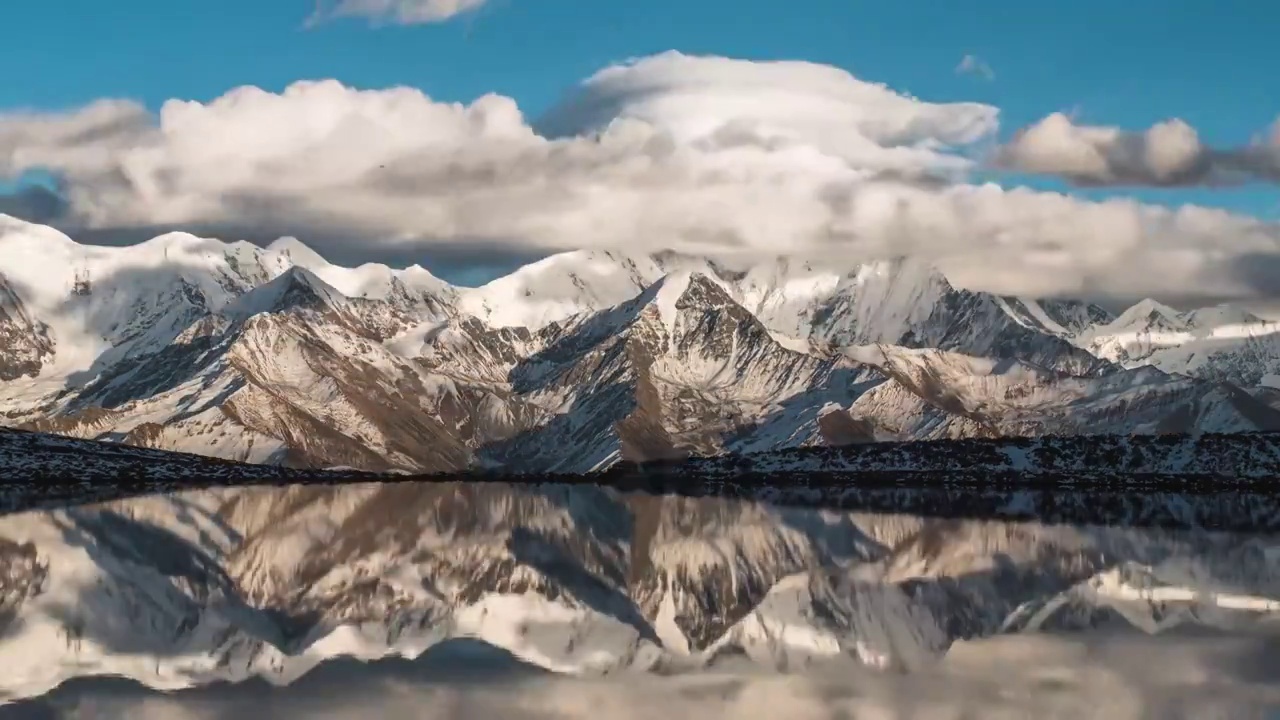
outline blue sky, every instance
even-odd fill
[[[614,61],[669,49],[759,59],[796,58],[832,64],[931,100],[975,99],[999,104],[1011,125],[1019,125],[1057,109],[1081,107],[1087,119],[1141,127],[1170,116],[1183,117],[1212,142],[1240,141],[1272,120],[1280,108],[1280,43],[1274,42],[1280,7],[1251,0],[1081,0],[1035,3],[994,0],[983,3],[901,0],[891,3],[856,0],[725,1],[653,0],[642,3],[571,0],[495,0],[477,15],[444,24],[373,29],[353,19],[302,29],[313,4],[308,0],[221,0],[214,2],[155,0],[103,3],[98,0],[62,0],[56,3],[17,3],[5,10],[6,42],[0,45],[0,62],[26,69],[23,80],[0,87],[0,106],[69,106],[105,95],[121,95],[155,103],[169,97],[207,99],[241,83],[277,89],[296,79],[332,77],[361,86],[414,85],[441,99],[469,99],[489,90],[511,95],[533,114],[550,104],[567,85]],[[952,69],[964,53],[976,53],[997,70],[996,83],[952,75]]]
[[[933,102],[975,101],[1000,107],[1003,137],[1056,111],[1073,112],[1078,123],[1140,130],[1175,116],[1192,125],[1207,146],[1236,147],[1246,143],[1280,117],[1280,44],[1274,41],[1280,5],[1254,0],[1064,0],[964,2],[960,0],[732,0],[490,0],[476,13],[439,24],[371,27],[367,21],[350,19],[305,26],[315,0],[126,0],[61,0],[54,2],[13,2],[3,12],[6,42],[0,44],[0,62],[20,70],[18,80],[0,85],[0,113],[15,109],[70,110],[103,96],[137,100],[154,109],[168,98],[208,101],[241,84],[277,91],[298,80],[333,78],[356,88],[417,87],[439,101],[470,101],[489,91],[515,98],[530,120],[555,104],[573,85],[612,63],[669,50],[754,60],[799,59],[841,67],[854,75]],[[1273,184],[1235,188],[1072,188],[1059,178],[986,172],[980,177],[1093,199],[1120,196],[1169,207],[1192,203],[1280,222],[1280,195]],[[995,70],[993,79],[955,73],[958,62],[971,53]],[[497,270],[465,268],[468,281],[478,281]],[[0,194],[18,187],[0,182]]]
[[[0,85],[0,108],[65,109],[102,96],[129,97],[154,106],[171,97],[208,100],[242,83],[277,90],[298,79],[335,78],[360,87],[417,86],[438,99],[469,100],[489,90],[515,97],[531,118],[547,107],[571,84],[612,62],[669,49],[754,59],[802,59],[831,64],[929,100],[975,100],[1000,106],[1006,133],[1057,110],[1079,109],[1081,122],[1141,128],[1170,117],[1184,118],[1211,144],[1241,144],[1280,114],[1280,44],[1273,41],[1280,5],[1254,0],[1077,0],[1062,2],[900,0],[892,3],[857,0],[650,0],[640,3],[617,0],[493,0],[477,14],[438,25],[371,27],[356,19],[303,28],[312,0],[220,0],[216,2],[63,0],[55,2],[16,2],[4,10],[6,42],[0,44],[0,63],[22,70],[19,81]],[[1205,203],[1280,218],[1280,203],[1271,187],[1229,191],[1147,190],[1136,194],[1149,201]],[[952,73],[966,53],[977,54],[996,71],[994,82]]]

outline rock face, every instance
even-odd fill
[[[1221,308],[1182,314],[1148,302],[1115,319],[1087,303],[1006,298],[957,289],[932,268],[907,260],[871,263],[840,275],[783,261],[740,270],[676,254],[639,257],[586,251],[552,256],[478,289],[453,288],[420,268],[335,267],[292,238],[261,248],[174,233],[126,249],[82,246],[51,229],[4,218],[0,223],[0,410],[7,425],[274,465],[440,472],[475,466],[583,473],[612,463],[892,440],[1087,433],[1227,432],[1280,429],[1265,322]],[[1235,326],[1248,326],[1238,343],[1225,342]]]
[[[54,353],[54,346],[49,334],[48,327],[30,317],[22,300],[1,272],[0,275],[0,381],[10,381],[38,376],[42,370],[45,362]]]
[[[7,476],[81,478],[80,495],[62,495],[59,508],[0,515],[0,691],[9,699],[39,695],[71,677],[115,674],[167,689],[259,676],[286,683],[332,657],[414,656],[451,638],[472,637],[553,672],[593,673],[629,669],[680,671],[739,655],[784,670],[843,656],[881,667],[912,668],[930,663],[960,639],[1015,633],[1067,632],[1104,626],[1151,634],[1184,627],[1249,631],[1274,621],[1280,589],[1280,556],[1272,534],[1233,533],[1126,525],[1095,503],[1096,525],[785,507],[759,500],[628,493],[586,482],[426,480],[395,483],[360,482],[187,490],[81,505],[126,469],[136,482],[179,485],[218,476],[226,480],[302,477],[305,473],[13,432],[0,434],[0,468]],[[1116,439],[1107,447],[1075,439],[871,446],[875,452],[825,448],[688,462],[680,472],[690,481],[805,469],[926,468],[939,463],[992,473],[1015,466],[1023,479],[1074,467],[1095,475],[1110,452],[1124,472],[1200,473],[1216,464],[1243,477],[1277,470],[1274,437]],[[1144,514],[1187,519],[1212,497],[1143,492]],[[1278,525],[1275,497],[1251,507]],[[973,500],[971,490],[940,500],[953,508]],[[53,498],[55,487],[47,479],[34,490]],[[1019,493],[1011,491],[995,504],[1010,507]],[[776,491],[757,483],[760,498]]]

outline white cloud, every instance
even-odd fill
[[[1094,204],[1062,195],[960,183],[974,152],[997,130],[997,109],[976,103],[935,104],[904,96],[832,68],[803,63],[757,63],[670,53],[605,70],[579,85],[563,104],[532,126],[510,98],[490,94],[468,105],[435,102],[411,88],[359,91],[331,81],[299,83],[278,94],[242,87],[208,103],[169,101],[154,119],[127,103],[99,104],[68,115],[0,117],[0,171],[48,167],[62,174],[68,213],[59,223],[73,233],[178,227],[235,237],[296,234],[332,256],[413,257],[434,249],[489,255],[496,248],[523,255],[586,247],[669,249],[715,254],[812,256],[836,265],[906,252],[935,259],[969,287],[1036,294],[1186,294],[1218,298],[1270,294],[1278,289],[1255,272],[1267,258],[1280,258],[1280,228],[1201,207],[1171,211],[1122,200]],[[1148,163],[1170,173],[1184,160],[1175,143],[1163,141]],[[1089,173],[1101,166],[1087,157],[1072,160]]]
[[[438,23],[447,21],[457,16],[474,10],[485,4],[486,0],[337,0],[334,4],[327,6],[320,1],[309,22],[314,23],[333,18],[354,17],[363,17],[375,22],[385,22],[406,25]]]
[[[673,52],[605,69],[581,84],[571,96],[538,123],[539,130],[554,137],[595,133],[620,120],[638,120],[669,133],[681,144],[702,142],[719,137],[775,145],[803,145],[863,168],[917,169],[968,166],[968,162],[941,151],[942,146],[966,145],[992,136],[998,128],[998,109],[979,103],[932,104],[896,93],[883,85],[860,81],[841,69],[804,62],[751,62],[715,57],[690,57]]]
[[[972,54],[965,54],[954,70],[956,74],[967,75],[975,75],[989,81],[995,79],[995,72],[988,63],[977,56]]]
[[[997,153],[997,161],[1004,166],[1026,172],[1057,175],[1082,185],[1135,185],[1176,186],[1210,184],[1230,184],[1253,181],[1280,181],[1280,132],[1273,132],[1272,137],[1243,148],[1221,150],[1201,143],[1196,130],[1178,118],[1162,122],[1140,133],[1128,132],[1116,127],[1078,125],[1065,114],[1055,113],[1020,132]]]
[[[27,169],[46,166],[77,174],[89,173],[109,167],[118,153],[124,153],[149,142],[153,135],[149,126],[150,116],[140,104],[125,100],[100,100],[71,113],[51,113],[19,112],[0,116],[0,176],[12,175]]]

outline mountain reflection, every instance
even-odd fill
[[[1117,704],[1116,717],[1191,717],[1226,702],[1247,710],[1272,703],[1280,596],[1280,545],[1273,535],[1171,527],[1112,526],[785,507],[736,499],[628,493],[582,484],[405,482],[214,489],[0,516],[0,682],[10,703],[0,717],[227,717],[267,706],[271,717],[349,717],[365,706],[385,717],[612,717],[707,716],[755,717],[762,694],[781,694],[796,704],[790,715],[821,717],[968,707],[991,718],[1045,706],[1086,718],[1102,687]],[[1215,501],[1203,494],[1182,503]]]

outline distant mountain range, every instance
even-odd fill
[[[424,472],[498,467],[536,472],[582,472],[634,461],[892,440],[1081,434],[1280,430],[1280,326],[1230,306],[1179,312],[1147,300],[1116,317],[1088,303],[1003,297],[954,288],[936,269],[912,260],[876,262],[843,274],[781,260],[740,271],[691,256],[574,252],[551,256],[479,288],[452,287],[421,268],[336,267],[292,238],[262,248],[174,233],[131,247],[81,246],[54,229],[0,216],[0,422],[11,426],[256,463]]]

